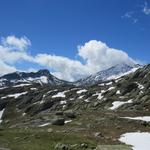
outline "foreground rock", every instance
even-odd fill
[[[69,146],[64,144],[58,143],[57,145],[56,143],[55,150],[70,150]]]
[[[75,112],[72,110],[68,110],[63,113],[69,118],[75,118],[76,116]]]
[[[65,123],[65,119],[63,118],[59,118],[57,117],[55,118],[51,121],[52,126],[53,125],[64,125]]]

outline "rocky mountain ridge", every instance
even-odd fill
[[[42,84],[57,85],[70,84],[80,86],[92,85],[98,83],[115,78],[117,78],[125,75],[135,71],[136,70],[141,66],[137,65],[134,65],[120,64],[99,72],[90,76],[79,80],[74,82],[70,82],[59,79],[51,74],[48,70],[45,69],[37,71],[38,72],[16,72],[8,74],[5,75],[0,77],[0,87],[9,86],[15,86],[22,83],[22,85],[27,84],[40,83],[38,84],[44,85]]]
[[[139,64],[126,64],[122,63],[124,64],[119,64],[111,67],[105,70],[100,71],[96,73],[85,78],[81,79],[77,81],[76,82],[77,85],[91,85],[102,82],[108,80],[117,78],[128,74],[135,71],[142,66],[138,65]]]
[[[58,85],[42,84],[37,83],[20,86],[22,83],[17,84],[17,86],[4,87],[0,89],[0,126],[2,131],[0,133],[0,145],[7,148],[19,150],[17,142],[21,140],[20,144],[25,146],[25,150],[33,148],[36,150],[42,149],[50,149],[63,150],[64,148],[71,150],[83,150],[87,149],[90,150],[94,149],[98,150],[107,148],[109,150],[109,146],[111,143],[110,150],[117,150],[116,146],[121,149],[126,150],[131,150],[132,148],[123,144],[119,140],[122,135],[129,132],[150,132],[150,81],[150,65],[147,65],[140,68],[135,71],[123,76],[118,76],[112,79],[93,84],[89,86],[83,85],[77,86],[73,84],[62,84]],[[39,148],[35,146],[39,144]],[[11,140],[10,135],[13,137]]]
[[[57,78],[51,74],[50,73],[48,70],[44,69],[42,70],[40,70],[36,72],[16,72],[8,74],[5,75],[0,77],[0,87],[7,86],[11,86],[19,84],[23,83],[22,84],[22,85],[26,84],[30,84],[37,83],[43,85],[43,84],[56,85],[66,84],[70,82],[68,82],[63,80],[61,80]]]

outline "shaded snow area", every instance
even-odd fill
[[[109,90],[101,90],[100,94],[99,92],[97,92],[91,96],[98,96],[97,99],[101,100],[104,96],[101,95]]]
[[[119,140],[120,141],[126,144],[134,146],[133,147],[132,146],[133,150],[149,150],[150,148],[150,133],[146,132],[140,132],[142,133],[138,132],[133,132],[129,133],[126,133],[121,136]]]
[[[87,99],[85,99],[84,102],[88,103],[91,102]]]
[[[1,98],[1,99],[10,98],[11,97],[18,98],[19,96],[27,94],[29,92],[21,92],[23,93],[18,93],[12,94],[2,97]]]
[[[4,86],[5,85],[5,81],[7,81],[7,80],[2,78],[1,80],[0,78],[0,87]]]
[[[48,78],[45,76],[41,76],[40,78],[41,82],[47,84],[48,82]]]
[[[112,103],[113,106],[108,109],[113,110],[114,110],[125,104],[132,103],[132,100],[129,100],[125,102],[121,101],[116,101]]]
[[[27,83],[23,83],[18,85],[12,86],[15,87],[22,87],[32,85]]]
[[[108,82],[108,83],[105,84],[107,85],[112,85],[112,82]]]
[[[109,86],[108,91],[110,91],[116,88],[114,87],[110,87]]]
[[[82,95],[77,98],[80,99],[81,99],[85,96],[83,95]]]
[[[122,118],[134,120],[140,120],[148,122],[150,122],[150,116],[145,116],[141,117],[120,117]]]
[[[29,81],[35,81],[33,82],[37,81],[38,84],[39,82],[42,86],[43,83],[46,84],[48,83],[48,78],[46,76],[42,76],[40,77],[32,78],[30,77],[26,79]]]
[[[121,94],[120,90],[117,90],[116,94],[119,95]]]
[[[86,89],[82,89],[82,90],[77,91],[77,94],[79,94],[87,92],[87,90]]]
[[[72,122],[72,120],[67,120],[66,119],[65,124]]]
[[[123,79],[119,77],[120,78],[115,79],[115,83],[117,83],[121,80]]]
[[[54,98],[60,97],[65,98],[66,97],[65,92],[67,91],[62,91],[64,92],[59,92],[51,97]]]
[[[101,93],[96,92],[98,93],[91,95],[93,96],[97,96],[97,99],[101,100],[103,98],[102,94],[103,94],[102,90]]]
[[[37,88],[30,88],[30,90],[37,90]]]
[[[105,84],[103,83],[97,85],[101,86],[105,86]]]
[[[2,121],[1,118],[2,120],[2,116],[3,114],[5,109],[4,109],[0,111],[0,124]]]
[[[139,89],[141,90],[144,89],[144,86],[141,84],[137,82],[135,83],[137,84]]]
[[[62,105],[67,104],[67,101],[63,100],[65,101],[60,101],[61,106]]]
[[[98,93],[98,97],[96,97],[100,100],[103,98],[102,93]]]
[[[49,94],[52,92],[57,92],[59,90],[57,89],[53,89],[55,90],[51,90],[46,93]]]
[[[46,123],[39,125],[39,127],[42,127],[50,125],[52,123]]]
[[[138,67],[136,68],[134,68],[129,71],[122,73],[121,73],[117,75],[113,75],[107,78],[107,80],[118,79],[124,76],[134,72],[138,69],[140,68]]]
[[[0,87],[0,90],[8,88],[9,87]]]
[[[41,101],[40,100],[40,104],[42,104],[46,101],[44,99],[46,95],[44,94]]]

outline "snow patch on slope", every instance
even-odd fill
[[[140,69],[138,67],[136,68],[134,68],[129,71],[125,72],[126,73],[121,73],[117,75],[113,75],[107,78],[107,80],[118,79],[124,76],[134,72],[138,69]]]
[[[32,84],[27,83],[23,83],[18,85],[12,86],[15,87],[19,87],[30,86]]]
[[[82,89],[82,90],[77,91],[77,94],[79,94],[87,92],[87,90],[86,89]]]
[[[150,122],[150,116],[144,116],[140,117],[120,117],[122,118],[134,120],[142,120],[143,121]]]
[[[59,92],[51,97],[54,98],[60,97],[65,98],[66,97],[65,92],[66,91],[62,92]]]
[[[0,98],[3,99],[12,97],[16,98],[21,97],[19,96],[24,95],[28,93],[29,92],[21,92],[23,93],[19,93],[11,94]]]
[[[131,145],[133,146],[133,150],[149,150],[150,146],[150,133],[146,132],[140,132],[142,133],[138,132],[133,132],[129,133],[126,133],[121,136],[119,140],[120,141],[126,144]]]
[[[5,109],[4,109],[0,111],[0,124],[2,121],[2,116],[4,112]]]
[[[114,110],[125,104],[132,103],[132,100],[129,100],[125,102],[121,101],[116,101],[112,103],[113,106],[108,109],[113,110]]]

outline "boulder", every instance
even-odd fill
[[[68,110],[64,112],[65,116],[67,116],[69,118],[76,118],[76,115],[74,111],[72,110]]]
[[[123,85],[122,89],[122,93],[121,91],[122,95],[124,95],[131,92],[133,90],[138,88],[138,85],[137,84],[133,82],[133,83],[128,82],[124,85]]]
[[[65,144],[59,143],[57,145],[56,143],[55,150],[70,150],[69,146]]]
[[[65,119],[64,118],[60,118],[56,117],[57,118],[52,119],[51,124],[54,125],[64,125],[65,123]]]

